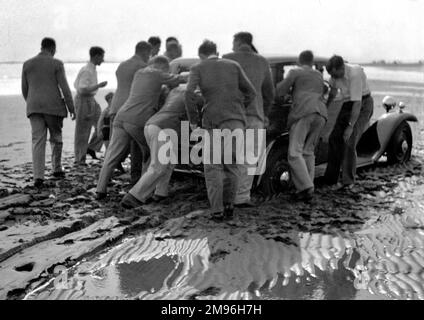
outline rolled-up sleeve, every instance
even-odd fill
[[[93,77],[89,70],[82,70],[78,76],[74,84],[76,90],[80,92],[85,90],[95,84],[93,80]]]
[[[200,83],[200,72],[196,66],[193,66],[190,71],[189,81],[187,87],[185,95],[185,102],[187,114],[189,120],[191,124],[198,124],[199,120],[199,116],[197,108],[197,104],[198,98],[195,91]]]

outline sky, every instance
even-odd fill
[[[169,36],[176,36],[183,45],[183,55],[189,57],[196,56],[198,47],[205,38],[215,41],[221,54],[231,51],[233,34],[240,31],[250,31],[254,37],[254,43],[261,54],[297,54],[304,49],[312,49],[316,55],[327,56],[339,54],[349,61],[364,62],[383,59],[413,62],[424,59],[424,0],[207,0],[0,0],[0,61],[23,61],[38,53],[41,39],[47,35],[57,40],[57,57],[66,61],[87,61],[89,46],[100,45],[106,50],[106,61],[121,61],[133,55],[135,43],[155,34],[164,40]]]

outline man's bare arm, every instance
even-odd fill
[[[328,108],[334,100],[337,95],[337,90],[338,92],[337,88],[333,87],[330,87],[330,91],[328,97],[327,104],[326,102],[327,108]]]

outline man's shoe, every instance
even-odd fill
[[[308,202],[312,200],[314,196],[314,188],[310,188],[305,190],[304,190],[295,194],[294,193],[293,199],[296,201],[301,201]]]
[[[234,206],[232,204],[228,204],[224,206],[224,210],[223,215],[225,219],[232,219],[234,216]]]
[[[98,160],[97,156],[94,150],[90,149],[87,149],[87,154],[91,156],[92,159]]]
[[[248,201],[243,203],[235,204],[234,203],[234,207],[239,208],[253,208],[257,206],[250,200]]]
[[[105,199],[107,197],[107,193],[101,192],[96,192],[96,200],[100,201],[101,200]]]
[[[132,209],[140,207],[144,205],[145,203],[139,200],[133,196],[129,193],[127,193],[123,198],[120,203],[121,206],[126,209]]]
[[[159,203],[169,198],[165,196],[155,195],[153,195],[151,198],[152,202]]]
[[[211,214],[211,218],[212,220],[217,222],[221,222],[225,220],[224,213],[222,212],[212,212]]]
[[[39,189],[44,187],[45,186],[44,184],[44,180],[42,179],[36,179],[34,183],[34,187]]]
[[[54,172],[53,175],[55,178],[65,178],[65,173],[64,171],[60,171],[58,172]]]

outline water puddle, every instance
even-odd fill
[[[290,242],[265,238],[244,228],[215,230],[209,229],[193,231],[183,236],[170,233],[149,233],[127,240],[90,261],[85,261],[64,272],[46,284],[27,295],[27,299],[176,299],[327,299],[331,300],[376,299],[424,299],[424,243],[421,229],[410,222],[409,230],[405,228],[404,217],[390,215],[352,234],[331,235],[318,233],[293,232],[288,235]]]

